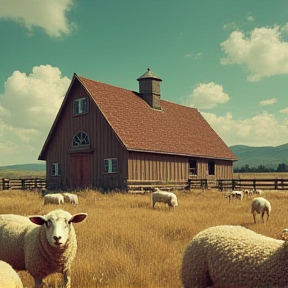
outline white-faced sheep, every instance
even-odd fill
[[[59,205],[64,203],[64,196],[62,194],[58,193],[54,194],[48,194],[44,196],[44,205],[53,204]]]
[[[288,243],[282,240],[278,240],[258,234],[250,230],[240,226],[225,225],[212,227],[204,230],[195,236],[187,247],[183,257],[181,274],[184,288],[205,288],[214,285],[213,287],[276,287],[281,288],[288,287]]]
[[[19,276],[13,268],[7,263],[3,261],[0,261],[0,287],[3,288],[23,288],[23,284]]]
[[[68,193],[63,193],[64,201],[64,203],[70,203],[76,205],[78,205],[78,196],[76,194]]]
[[[229,202],[234,199],[234,198],[242,201],[244,197],[244,193],[243,191],[239,191],[233,190],[235,191],[231,191],[228,196],[228,198]]]
[[[34,216],[26,217],[18,215],[8,214],[0,215],[0,260],[6,261],[16,270],[26,270],[34,277],[35,287],[42,287],[42,279],[49,275],[57,272],[63,274],[65,287],[70,287],[71,283],[70,276],[71,264],[76,254],[77,246],[76,234],[72,223],[77,223],[82,222],[87,216],[86,212],[73,215],[65,211],[59,209],[51,212],[43,216]]]
[[[257,197],[252,200],[251,208],[251,212],[253,216],[254,222],[256,225],[256,213],[261,214],[262,223],[264,223],[264,215],[265,213],[267,214],[267,218],[266,222],[269,219],[271,211],[271,206],[270,202],[266,199],[262,197]]]
[[[153,208],[155,207],[155,203],[164,203],[168,204],[169,208],[171,207],[174,208],[178,206],[178,202],[177,197],[174,193],[170,192],[162,191],[158,188],[155,188],[155,192],[152,193],[152,202]]]

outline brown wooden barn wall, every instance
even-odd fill
[[[65,106],[58,121],[55,133],[55,137],[51,141],[48,151],[46,160],[47,178],[47,183],[53,188],[71,188],[71,183],[70,178],[71,174],[70,167],[70,155],[80,155],[83,153],[91,154],[91,165],[90,169],[91,173],[91,182],[90,187],[95,188],[109,188],[122,187],[123,183],[123,178],[127,179],[127,162],[125,159],[127,153],[118,140],[106,120],[100,112],[97,105],[93,105],[91,98],[89,105],[89,113],[82,115],[73,116],[73,100],[87,96],[86,92],[79,83],[75,82],[68,101]],[[75,134],[80,131],[87,133],[90,138],[90,149],[86,150],[73,151],[70,149],[72,145],[72,140]],[[104,174],[104,158],[118,158],[118,173],[114,173]],[[51,176],[52,172],[52,163],[57,163],[61,163],[61,176]]]
[[[216,180],[219,179],[233,179],[233,162],[229,161],[209,159],[196,158],[181,156],[167,155],[147,153],[131,152],[129,153],[128,168],[128,181],[138,181],[143,180],[143,184],[146,181],[159,181],[165,183],[178,183],[187,182],[189,178]],[[189,160],[197,160],[197,175],[189,176]],[[208,175],[208,161],[215,161],[215,175]]]

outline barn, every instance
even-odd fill
[[[139,83],[139,92],[133,91],[99,82],[74,74],[67,92],[41,151],[38,159],[46,161],[46,176],[48,189],[82,189],[86,188],[99,189],[116,189],[126,190],[134,185],[145,187],[145,185],[170,185],[187,184],[188,179],[205,179],[213,181],[220,179],[233,179],[233,163],[237,158],[225,143],[211,127],[197,109],[177,104],[161,99],[160,86],[162,80],[149,69],[137,79]]]

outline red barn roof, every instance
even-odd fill
[[[81,77],[75,74],[74,77],[80,81],[111,126],[124,146],[128,150],[169,154],[194,156],[198,157],[223,159],[236,161],[238,159],[229,148],[211,127],[197,109],[184,106],[160,99],[161,110],[151,108],[141,97],[138,93],[128,90]]]

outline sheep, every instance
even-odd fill
[[[7,263],[3,261],[0,261],[0,287],[3,288],[23,288],[23,285],[21,280],[19,276],[13,268]]]
[[[212,286],[215,287],[269,287],[288,287],[288,242],[271,238],[261,235],[241,226],[225,225],[212,227],[202,231],[196,235],[188,245],[183,255],[181,273],[183,288],[204,288]]]
[[[64,203],[70,203],[76,205],[78,205],[78,196],[76,194],[68,193],[63,193],[64,201]]]
[[[242,201],[244,196],[244,195],[243,191],[237,191],[233,190],[228,196],[229,203],[234,198],[235,198]]]
[[[152,193],[152,196],[153,208],[155,207],[155,203],[157,202],[160,203],[160,202],[168,204],[169,208],[174,208],[178,206],[178,202],[177,197],[174,193],[170,192],[162,191],[158,188],[155,188],[155,192]]]
[[[260,189],[254,189],[253,192],[254,194],[263,195],[264,193],[264,191]]]
[[[243,192],[246,196],[247,194],[247,198],[248,197],[253,195],[253,190],[251,189],[244,189]]]
[[[73,215],[66,211],[59,209],[50,212],[43,216],[38,215],[26,217],[18,215],[8,214],[0,215],[0,260],[6,261],[16,270],[26,270],[33,276],[36,288],[42,287],[42,279],[49,275],[57,272],[63,274],[64,282],[66,288],[70,288],[71,282],[70,276],[71,265],[76,254],[77,246],[76,234],[72,223],[77,223],[82,222],[87,216],[86,212]]]
[[[271,206],[270,202],[266,199],[262,197],[257,197],[253,199],[251,205],[251,212],[253,216],[254,222],[256,225],[256,213],[261,214],[262,223],[264,223],[264,215],[266,211],[267,217],[266,223],[267,222],[270,216],[271,210]]]
[[[44,205],[51,204],[55,204],[59,205],[64,203],[64,196],[62,194],[58,193],[54,194],[48,194],[44,196]]]

